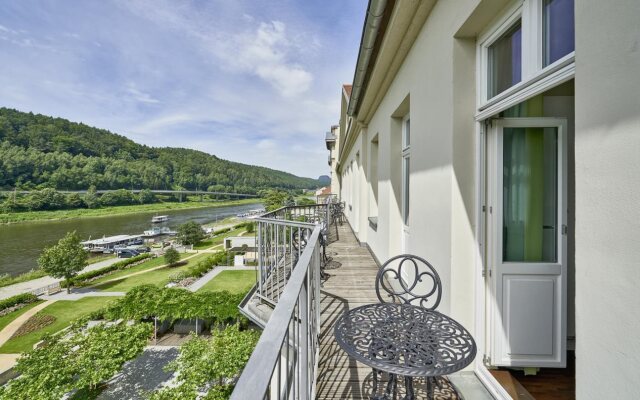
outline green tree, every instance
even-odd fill
[[[91,209],[99,207],[100,203],[99,198],[96,191],[96,187],[93,185],[91,185],[88,190],[84,197],[84,201],[87,207]]]
[[[183,224],[178,227],[176,236],[178,241],[179,241],[184,245],[193,245],[197,244],[201,241],[206,237],[201,225],[193,221],[190,221]]]
[[[84,250],[79,237],[75,231],[66,234],[56,245],[45,248],[38,260],[38,264],[46,273],[55,278],[65,278],[67,285],[67,292],[70,293],[71,283],[71,279],[87,265],[88,256],[88,252]]]
[[[272,211],[282,207],[292,202],[293,202],[293,197],[288,193],[283,191],[277,190],[268,190],[264,195],[264,201],[265,207],[267,211]]]
[[[155,195],[148,189],[142,189],[138,195],[138,199],[141,204],[146,204],[155,202]]]
[[[68,208],[76,209],[85,207],[85,203],[81,197],[78,193],[71,193],[66,196],[66,198],[65,203]]]
[[[165,263],[172,265],[178,262],[180,258],[180,256],[177,250],[172,247],[165,251],[164,256]]]
[[[206,388],[210,389],[203,399],[225,399],[232,392],[232,386],[227,384],[227,380],[236,378],[247,362],[259,338],[259,332],[252,330],[241,331],[237,325],[231,325],[222,330],[214,329],[210,339],[194,337],[180,348],[180,354],[176,360],[168,364],[166,369],[176,371],[176,377],[177,387],[169,389],[163,389],[154,393],[151,399],[155,400],[180,398],[181,399],[198,399],[198,392]]]

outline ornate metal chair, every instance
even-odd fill
[[[419,256],[404,254],[393,257],[384,263],[377,274],[375,285],[378,299],[383,303],[403,303],[422,307],[431,310],[435,310],[441,301],[442,291],[442,286],[440,278],[434,267],[427,261]],[[385,292],[386,300],[383,296],[381,289]],[[434,296],[435,300],[430,302]]]
[[[402,303],[417,306],[434,311],[440,303],[442,295],[442,286],[440,278],[434,267],[426,260],[416,255],[404,254],[390,258],[384,263],[377,274],[375,285],[377,296],[381,303]],[[427,381],[427,388],[428,398],[431,399],[433,395],[434,384],[441,387],[435,377],[429,377]],[[391,390],[396,391],[395,376],[389,375],[390,384],[387,388],[387,396]],[[404,377],[406,387],[413,387],[413,377]],[[378,375],[382,373],[374,368],[373,373],[375,387],[377,387]]]

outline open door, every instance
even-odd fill
[[[487,131],[487,264],[488,270],[486,275],[491,302],[488,326],[489,330],[490,364],[496,366],[527,367],[566,367],[567,287],[567,177],[566,120],[554,118],[511,118],[492,120]]]

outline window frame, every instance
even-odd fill
[[[543,68],[544,60],[544,20],[543,16],[544,0],[518,0],[513,2],[478,36],[477,55],[478,64],[477,69],[479,73],[477,96],[478,109],[481,111],[528,87],[547,76],[561,71],[568,65],[574,65],[575,50]],[[489,98],[489,48],[507,32],[519,19],[522,31],[521,56],[521,80],[509,88]]]
[[[401,158],[401,167],[402,173],[401,190],[402,196],[401,219],[406,232],[409,226],[409,217],[410,207],[409,203],[410,199],[410,182],[411,136],[410,114],[408,112],[402,119],[402,126],[401,133],[402,137]],[[407,169],[406,163],[410,163]],[[409,129],[407,133],[407,126],[409,126]],[[409,138],[408,143],[407,142],[407,137]]]

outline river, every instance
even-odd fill
[[[37,259],[44,247],[54,244],[68,232],[75,230],[83,240],[121,234],[141,234],[152,227],[150,220],[153,215],[159,213],[140,213],[102,217],[92,217],[54,221],[33,222],[21,224],[0,225],[0,274],[6,274],[15,275],[26,272],[37,267]],[[181,224],[188,221],[195,221],[201,224],[211,223],[243,212],[262,207],[260,203],[232,206],[163,211],[158,214],[169,215],[170,220],[162,225],[170,227],[174,230]]]

